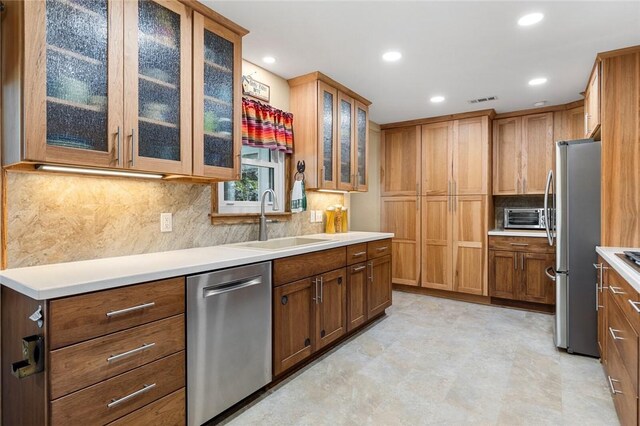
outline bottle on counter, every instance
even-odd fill
[[[335,214],[336,212],[335,207],[332,206],[327,208],[325,212],[326,218],[325,229],[325,233],[329,234],[333,234],[336,232],[335,225]]]
[[[342,227],[342,220],[343,214],[341,205],[336,205],[335,208],[335,233],[339,233],[343,232]]]
[[[342,209],[342,215],[341,232],[345,233],[348,232],[348,208],[344,207]]]

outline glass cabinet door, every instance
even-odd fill
[[[320,81],[318,83],[318,100],[319,104],[318,113],[318,137],[319,141],[318,158],[319,179],[318,184],[318,188],[329,189],[337,189],[337,171],[336,162],[337,154],[336,150],[337,132],[337,101],[338,95],[337,90]]]
[[[116,167],[122,164],[119,144],[122,134],[122,70],[117,66],[122,64],[122,23],[116,18],[122,16],[123,1],[89,0],[48,0],[44,2],[26,2],[25,12],[29,18],[41,22],[46,30],[45,38],[29,32],[31,46],[47,57],[45,68],[32,57],[25,62],[25,80],[34,87],[25,97],[27,106],[25,113],[28,131],[26,136],[27,146],[25,155],[27,160],[39,160],[105,167]]]
[[[355,174],[355,190],[362,191],[368,191],[368,155],[369,133],[369,129],[368,106],[356,101],[355,132],[355,142],[356,146],[355,155]]]
[[[241,37],[195,11],[194,16],[194,44],[193,48],[194,68],[193,96],[194,102],[194,174],[199,176],[214,177],[227,180],[239,178],[241,145],[242,141],[241,128],[242,123],[241,110]]]
[[[338,166],[339,170],[338,175],[339,176],[338,189],[347,190],[354,190],[355,170],[353,158],[355,145],[354,144],[354,100],[339,91],[338,96],[339,125],[338,128]]]
[[[188,9],[182,4],[174,0],[158,2],[148,0],[132,1],[126,0],[125,5],[125,58],[125,90],[128,95],[125,99],[126,131],[128,152],[127,167],[149,171],[191,174],[191,48],[191,28],[188,21]]]

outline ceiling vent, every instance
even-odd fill
[[[489,96],[491,97],[486,97],[475,99],[469,100],[468,103],[473,104],[491,101],[497,100],[498,99],[497,96]]]

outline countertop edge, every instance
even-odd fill
[[[640,273],[639,273],[621,259],[614,254],[628,250],[633,251],[638,251],[638,248],[607,247],[597,246],[596,251],[615,271],[633,287],[636,291],[640,292]]]
[[[4,270],[0,272],[0,284],[35,300],[46,300],[111,289],[145,282],[201,273],[234,267],[335,248],[384,239],[393,238],[394,234],[375,232],[351,232],[343,234],[320,234],[304,235],[304,237],[325,238],[327,242],[275,251],[239,247],[236,243],[232,244],[143,254],[37,266]],[[68,284],[47,285],[46,282],[51,282],[50,276],[54,276],[63,269],[66,274],[73,275],[73,268],[78,268],[79,275],[86,275],[89,269],[102,269],[109,272],[120,269],[118,263],[129,268],[134,260],[142,260],[147,263],[153,263],[155,259],[160,265],[168,257],[181,254],[186,255],[187,251],[198,252],[201,256],[210,252],[213,258],[218,250],[235,252],[236,257],[220,260],[214,260],[181,265],[172,265],[162,268],[140,266],[133,272],[120,275],[116,273],[102,278],[98,275],[95,279],[68,280]],[[29,283],[29,279],[20,276],[33,276],[36,275],[43,277],[38,283]]]
[[[487,232],[489,236],[497,236],[520,237],[545,238],[547,237],[546,232],[542,231],[522,230],[513,230],[497,229],[493,229]]]

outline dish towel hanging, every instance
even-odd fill
[[[307,206],[307,202],[305,189],[304,184],[304,180],[300,179],[301,180],[294,180],[294,183],[291,195],[291,213],[298,213],[306,211]]]
[[[247,98],[243,98],[242,107],[243,112],[242,117],[242,144],[245,145],[282,151],[289,154],[293,153],[293,114],[286,112]]]

